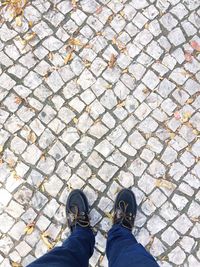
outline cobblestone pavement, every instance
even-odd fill
[[[24,266],[43,254],[56,243],[59,244],[70,233],[66,227],[65,210],[66,198],[72,188],[82,188],[87,195],[92,206],[91,214],[92,224],[97,230],[95,253],[91,260],[91,266],[107,266],[107,260],[104,255],[106,240],[106,233],[111,225],[113,201],[118,191],[124,187],[130,187],[136,195],[139,206],[134,233],[139,241],[156,257],[162,267],[180,266],[189,267],[200,267],[200,252],[198,241],[200,237],[200,110],[200,40],[199,36],[200,22],[199,0],[97,0],[66,1],[56,0],[36,0],[27,2],[23,12],[18,8],[12,19],[13,9],[7,9],[9,2],[2,9],[0,32],[0,235],[0,267]]]

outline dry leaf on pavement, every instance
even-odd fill
[[[22,267],[22,265],[16,262],[12,262],[11,265],[13,267]]]
[[[26,226],[24,232],[25,230],[25,234],[30,235],[33,231],[35,226],[35,222],[31,222],[33,223],[26,224],[28,225]]]
[[[67,64],[73,59],[73,53],[71,50],[71,53],[70,51],[64,59],[64,63]]]
[[[52,249],[54,247],[55,243],[56,242],[53,242],[52,238],[45,232],[44,231],[41,235],[41,238],[45,244],[48,248],[48,249]]]
[[[157,180],[156,181],[156,186],[160,188],[161,187],[171,190],[172,189],[174,189],[175,185],[173,183],[163,179],[159,179]]]
[[[117,59],[115,55],[113,54],[112,53],[110,60],[108,64],[110,68],[113,68],[115,64]]]
[[[71,38],[68,43],[69,45],[74,46],[83,46],[82,42],[78,39],[74,38]]]

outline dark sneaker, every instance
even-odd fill
[[[78,225],[82,227],[86,227],[90,226],[89,215],[89,207],[87,199],[84,193],[80,190],[76,189],[71,192],[68,197],[66,207],[66,211],[68,226],[70,227],[71,231]]]
[[[115,201],[114,208],[114,213],[113,224],[119,224],[126,228],[130,230],[133,228],[137,210],[137,205],[134,193],[131,190],[127,189],[122,189],[118,194]]]

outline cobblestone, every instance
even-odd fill
[[[47,231],[51,239],[60,242],[70,234],[66,227],[64,208],[70,189],[81,188],[88,195],[91,206],[91,223],[97,229],[95,252],[90,262],[91,267],[109,265],[105,256],[106,231],[111,227],[111,215],[115,196],[121,188],[130,188],[135,193],[139,207],[133,232],[138,240],[147,247],[162,267],[170,267],[174,266],[191,267],[198,266],[200,258],[197,242],[200,230],[199,226],[200,148],[199,133],[200,129],[199,96],[200,81],[199,44],[199,1],[155,1],[139,0],[101,1],[89,0],[76,1],[76,8],[72,6],[71,2],[63,0],[42,2],[38,0],[25,6],[20,27],[3,6],[0,27],[0,207],[0,230],[3,234],[0,241],[0,266],[10,267],[14,261],[25,266],[46,252],[48,248],[41,239],[41,232]],[[33,231],[30,235],[24,232],[27,224],[34,224]]]

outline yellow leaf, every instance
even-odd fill
[[[171,182],[167,181],[163,179],[159,179],[157,180],[156,181],[156,186],[158,187],[162,187],[170,190],[175,188],[175,185]]]
[[[29,21],[28,23],[29,27],[32,27],[33,25],[33,21]]]
[[[128,72],[128,68],[127,68],[123,70],[122,73],[127,73]]]
[[[181,117],[181,122],[184,123],[188,121],[191,117],[191,113],[189,112],[184,112],[183,115],[182,119]]]
[[[52,249],[54,247],[55,243],[53,241],[52,243],[48,240],[50,239],[49,235],[45,232],[44,231],[41,235],[41,238],[46,246],[49,248],[47,249]]]
[[[91,66],[91,62],[88,62],[88,61],[84,63],[85,67],[87,67],[87,68]]]
[[[20,38],[20,43],[24,46],[26,46],[27,42],[24,40]]]
[[[78,119],[76,118],[74,118],[73,121],[76,125],[78,123]]]
[[[40,186],[41,191],[44,192],[45,192],[45,188],[43,184]]]
[[[20,178],[17,174],[15,170],[14,169],[11,173],[13,177],[15,180],[19,180]],[[11,166],[10,166],[11,168],[13,167]]]
[[[145,25],[145,29],[149,29],[149,24],[147,22]]]
[[[28,42],[35,38],[36,34],[35,32],[31,32],[33,33],[29,33],[25,36],[24,40],[27,42]]]
[[[200,134],[200,131],[199,131],[195,129],[191,132],[193,132],[193,134],[198,135]]]
[[[3,147],[4,146],[0,145],[0,153],[3,152]]]
[[[12,267],[21,267],[22,265],[16,262],[13,262],[11,263]]]
[[[72,37],[69,41],[69,45],[76,46],[77,45],[78,46],[82,46],[83,45],[80,40],[73,38]]]
[[[110,212],[105,212],[106,217],[107,217],[112,220],[113,218],[112,214],[108,213]]]
[[[34,221],[33,223],[31,223],[26,226],[24,232],[25,230],[25,234],[29,235],[33,232],[35,225]]]
[[[23,26],[22,25],[22,17],[21,16],[17,16],[15,19],[16,25],[19,27]]]
[[[71,0],[71,3],[74,9],[75,8],[77,7],[78,0]]]
[[[174,139],[175,135],[176,137],[175,133],[171,132],[170,133],[170,139]]]
[[[125,14],[125,12],[124,11],[120,11],[120,14],[123,18]]]
[[[70,53],[68,53],[66,57],[64,59],[64,63],[67,64],[73,59],[73,55],[71,51]]]

